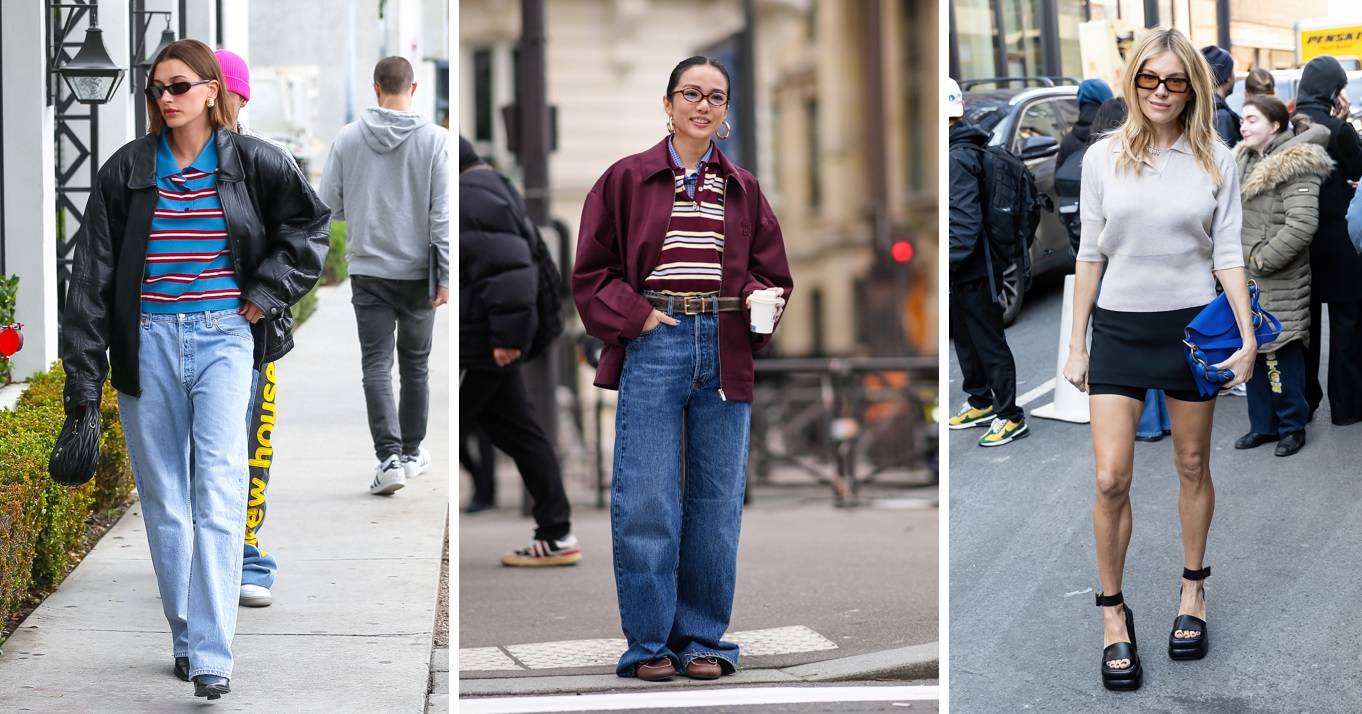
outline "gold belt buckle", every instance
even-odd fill
[[[691,296],[688,296],[683,299],[683,314],[689,316],[698,315],[704,313],[704,298]],[[692,303],[697,307],[692,311]]]

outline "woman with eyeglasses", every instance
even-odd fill
[[[612,539],[619,610],[628,648],[617,663],[617,675],[655,681],[682,673],[694,679],[714,679],[737,670],[739,646],[721,639],[729,624],[736,577],[736,559],[747,463],[755,352],[767,345],[793,285],[778,224],[754,176],[728,159],[713,140],[728,138],[729,75],[717,60],[697,56],[681,61],[671,73],[663,100],[668,135],[650,149],[615,162],[593,186],[584,205],[573,277],[573,296],[588,333],[605,341],[594,384],[619,391],[612,477]],[[756,299],[775,312],[748,311]]]
[[[1243,201],[1243,245],[1247,272],[1260,289],[1260,306],[1281,320],[1283,330],[1257,357],[1256,369],[1247,390],[1250,431],[1235,442],[1235,449],[1250,449],[1276,441],[1275,456],[1286,457],[1295,454],[1306,444],[1305,428],[1309,413],[1306,391],[1306,344],[1310,330],[1311,272],[1309,248],[1319,225],[1321,183],[1332,173],[1334,164],[1326,150],[1331,132],[1300,114],[1292,119],[1282,101],[1268,94],[1245,98],[1241,123],[1241,143],[1235,149]]]
[[[1093,144],[1085,154],[1081,190],[1081,239],[1077,260],[1070,353],[1063,371],[1065,378],[1088,394],[1097,482],[1093,518],[1101,590],[1095,603],[1103,609],[1104,649],[1100,675],[1108,690],[1138,689],[1143,678],[1133,615],[1122,595],[1122,580],[1132,525],[1130,490],[1133,473],[1134,436],[1147,389],[1165,390],[1174,446],[1174,469],[1178,475],[1183,571],[1168,653],[1175,660],[1203,658],[1209,646],[1202,581],[1211,571],[1203,562],[1215,502],[1209,460],[1214,400],[1201,397],[1183,354],[1184,327],[1215,297],[1217,280],[1229,297],[1244,346],[1219,366],[1234,371],[1227,388],[1251,378],[1256,350],[1240,235],[1241,211],[1237,172],[1231,151],[1217,139],[1212,122],[1215,105],[1211,72],[1204,58],[1178,30],[1154,28],[1130,52],[1123,87],[1129,116],[1115,133]],[[1091,353],[1087,349],[1089,318],[1093,327]]]
[[[225,83],[213,51],[201,42],[183,39],[168,46],[154,59],[146,92],[150,133],[123,146],[101,167],[75,240],[77,248],[62,326],[61,353],[66,374],[64,401],[69,420],[97,408],[105,375],[112,375],[164,613],[169,623],[175,676],[194,683],[195,696],[216,699],[229,692],[246,512],[246,418],[253,369],[282,357],[293,345],[285,314],[318,280],[329,243],[329,213],[300,174],[276,148],[257,139],[235,134],[224,96]]]

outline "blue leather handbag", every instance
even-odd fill
[[[1211,397],[1235,376],[1231,369],[1215,369],[1214,365],[1227,359],[1242,347],[1243,343],[1227,294],[1221,293],[1186,326],[1184,343],[1187,360],[1200,393],[1204,397]],[[1280,320],[1260,307],[1259,300],[1260,288],[1251,280],[1248,284],[1254,331],[1260,349],[1277,338],[1283,329]]]

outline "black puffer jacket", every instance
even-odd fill
[[[82,403],[97,404],[105,374],[111,372],[115,390],[139,397],[139,323],[142,280],[151,222],[157,199],[155,178],[158,136],[149,134],[122,146],[101,168],[87,204],[84,222],[75,237],[77,247],[62,321],[61,354],[66,374],[65,405],[69,412]],[[329,212],[302,175],[277,148],[259,139],[220,129],[215,136],[219,159],[217,187],[228,230],[231,257],[243,299],[261,308],[266,315],[252,327],[256,368],[285,355],[293,347],[289,307],[302,298],[318,281],[329,247]]]
[[[1345,302],[1362,301],[1362,282],[1357,279],[1362,273],[1362,259],[1352,245],[1347,232],[1346,212],[1354,192],[1347,182],[1362,177],[1362,143],[1352,125],[1330,115],[1334,100],[1347,81],[1346,73],[1336,59],[1329,57],[1318,57],[1307,63],[1298,86],[1296,111],[1309,117],[1314,124],[1326,126],[1331,131],[1327,149],[1329,156],[1337,162],[1336,168],[1319,188],[1319,225],[1310,247],[1313,299],[1317,302]]]
[[[984,170],[979,147],[987,146],[990,135],[973,125],[960,121],[949,129],[949,275],[951,285],[985,279],[988,275],[988,266],[983,251],[989,246],[985,233],[982,185]],[[1001,278],[1004,261],[993,260],[995,280]]]
[[[538,273],[525,232],[528,215],[523,202],[510,184],[490,167],[475,160],[466,164],[461,157],[459,242],[460,248],[460,366],[473,369],[498,370],[492,354],[493,348],[528,349],[537,329],[536,297]]]

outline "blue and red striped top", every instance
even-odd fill
[[[216,186],[218,159],[215,141],[210,139],[197,158],[182,170],[178,165],[168,143],[168,132],[162,132],[159,143],[156,186],[158,197],[151,225],[141,297],[141,311],[151,313],[184,313],[239,309],[240,293],[229,250],[227,228]]]

